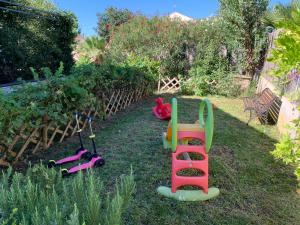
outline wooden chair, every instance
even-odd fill
[[[277,122],[280,109],[281,105],[281,101],[269,88],[265,88],[260,94],[257,94],[251,97],[247,97],[243,98],[244,106],[245,107],[244,111],[250,111],[250,116],[247,125],[251,122],[250,121],[256,117],[261,121],[259,122],[266,124],[269,122],[270,117],[275,124]]]

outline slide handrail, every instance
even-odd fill
[[[211,148],[213,136],[214,125],[213,110],[211,102],[207,99],[205,99],[200,102],[199,113],[199,119],[200,127],[205,129],[205,141],[206,153],[209,153],[210,148]],[[207,109],[207,117],[205,121],[204,119],[204,111],[206,107]]]
[[[177,147],[177,99],[175,98],[172,99],[172,104],[171,119],[172,135],[172,151],[175,152]]]

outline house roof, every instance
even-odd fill
[[[178,12],[174,12],[170,14],[169,13],[169,18],[172,19],[178,19],[182,21],[190,21],[194,20],[193,18],[186,16]]]

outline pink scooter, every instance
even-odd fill
[[[78,120],[81,115],[79,113],[75,113],[76,124],[78,137],[79,137],[80,144],[80,148],[77,150],[76,151],[74,155],[61,159],[57,161],[53,160],[49,160],[48,164],[48,168],[52,168],[52,167],[61,165],[72,162],[82,159],[86,159],[88,160],[91,156],[93,154],[83,147],[83,144],[81,135],[82,129],[80,129],[79,122],[79,120]]]
[[[61,170],[62,174],[63,177],[76,173],[80,171],[95,167],[100,167],[104,165],[105,163],[104,159],[98,153],[97,155],[96,147],[94,139],[95,139],[95,135],[93,132],[91,122],[92,124],[92,117],[88,117],[88,121],[91,134],[89,137],[92,141],[93,147],[93,154],[91,154],[89,158],[89,162],[67,169],[63,169]]]

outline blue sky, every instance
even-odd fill
[[[196,19],[210,16],[216,14],[218,7],[218,1],[216,0],[170,0],[53,0],[61,9],[72,11],[78,17],[79,23],[80,28],[83,34],[87,36],[96,34],[94,29],[97,23],[97,18],[96,14],[102,12],[111,5],[118,8],[127,8],[134,12],[139,12],[144,14],[148,16],[163,15],[176,11],[188,16]],[[279,2],[284,4],[289,2],[289,0],[271,0],[271,5]]]

